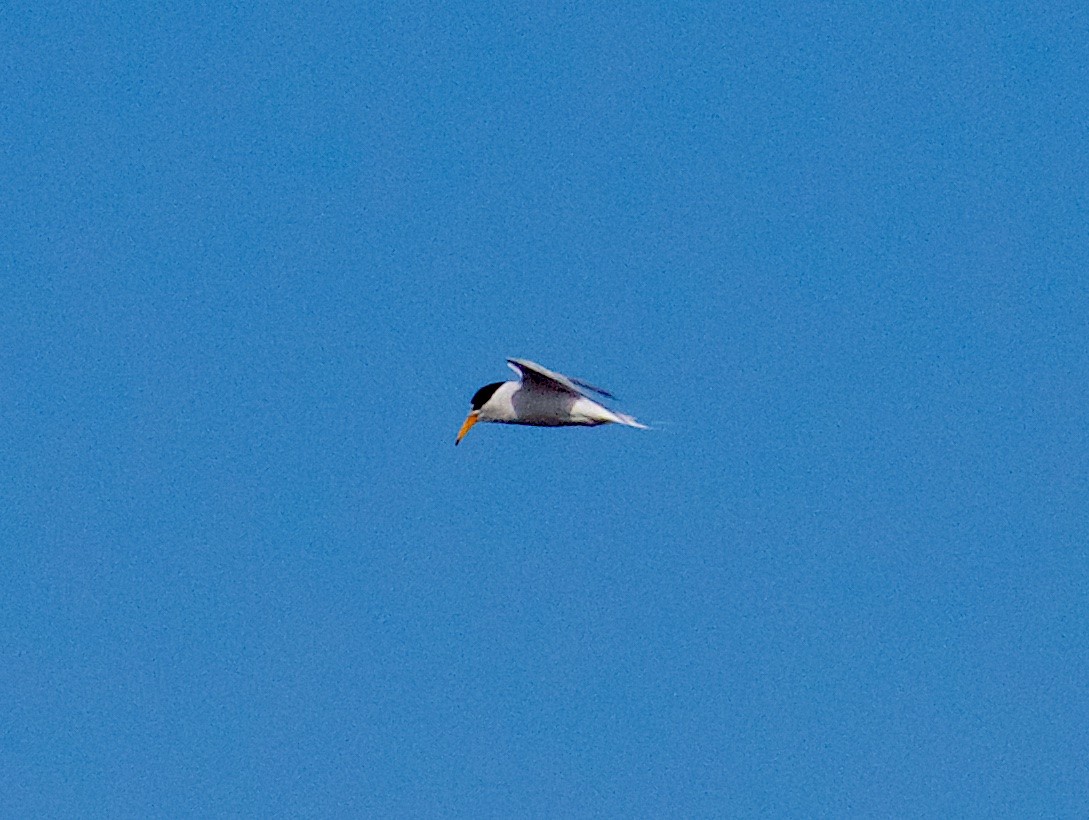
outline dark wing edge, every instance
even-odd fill
[[[616,399],[615,395],[608,391],[577,378],[569,377],[571,382],[583,390],[592,392],[606,398],[615,400]]]
[[[522,378],[547,388],[584,396],[588,391],[611,399],[615,398],[611,393],[579,379],[571,378],[549,370],[529,360],[508,358],[507,362]]]
[[[578,387],[565,377],[560,374],[552,372],[529,360],[508,358],[508,365],[520,375],[523,381],[531,383],[540,388],[577,395],[583,395]]]

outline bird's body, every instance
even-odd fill
[[[630,416],[612,411],[588,396],[586,392],[594,392],[609,398],[611,394],[585,383],[548,370],[530,361],[521,359],[508,359],[509,366],[519,374],[521,380],[494,383],[487,385],[476,392],[471,401],[471,409],[455,443],[459,442],[473,425],[479,422],[485,422],[542,426],[593,426],[612,423],[643,429],[648,429]]]

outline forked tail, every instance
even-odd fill
[[[651,429],[646,425],[642,424],[637,421],[632,416],[614,412],[620,423],[626,426],[644,430]]]

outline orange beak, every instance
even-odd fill
[[[455,442],[455,446],[460,443],[461,440],[468,432],[479,420],[479,415],[475,410],[468,415],[459,432]]]

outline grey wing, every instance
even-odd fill
[[[519,374],[524,382],[531,383],[536,387],[578,395],[583,395],[578,387],[566,377],[562,375],[549,370],[531,361],[522,359],[508,359],[508,365]]]
[[[522,359],[508,359],[508,365],[520,375],[524,381],[529,381],[538,386],[558,391],[572,393],[578,395],[585,395],[587,391],[595,392],[605,397],[613,398],[612,394],[608,392],[577,379],[572,379],[561,374],[549,370],[531,361]]]
[[[584,391],[589,391],[597,394],[603,397],[615,400],[616,397],[608,391],[588,383],[580,379],[573,378],[569,378],[573,383]]]

